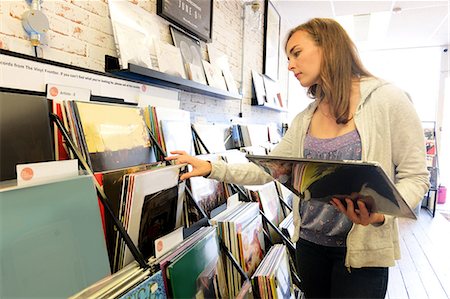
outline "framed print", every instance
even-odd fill
[[[203,72],[202,61],[202,55],[201,51],[200,42],[197,40],[176,29],[174,26],[170,26],[171,35],[175,46],[179,48],[184,62],[184,65],[187,69],[186,65],[191,64],[189,65],[194,65],[198,67],[200,72],[201,73],[197,74],[205,80],[205,73]]]
[[[212,24],[213,0],[157,0],[157,14],[172,23],[178,26],[206,42],[210,42],[212,37]]]
[[[264,41],[264,50],[263,55],[264,59],[263,66],[263,73],[269,77],[274,80],[278,80],[279,58],[280,36],[280,30],[281,18],[279,14],[275,8],[270,0],[265,0]]]

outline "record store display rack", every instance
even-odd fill
[[[291,208],[292,195],[274,182],[261,186],[239,186],[201,177],[180,181],[180,175],[189,170],[187,165],[172,165],[163,160],[167,152],[180,149],[205,160],[222,159],[230,163],[245,161],[245,154],[237,149],[225,148],[225,152],[210,151],[199,127],[191,125],[188,111],[171,111],[157,107],[140,107],[123,103],[99,103],[92,95],[89,101],[66,100],[50,102],[46,93],[1,88],[1,187],[0,192],[2,226],[1,231],[1,297],[133,298],[138,295],[150,298],[281,298],[302,296],[292,257],[295,249],[290,239],[293,227]],[[70,160],[77,160],[79,168],[76,175],[56,177]],[[42,175],[42,169],[55,174],[55,178],[25,184],[26,180]],[[19,173],[16,166],[24,164]]]

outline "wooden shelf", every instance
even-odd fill
[[[117,58],[109,56],[105,56],[105,71],[110,73],[116,76],[128,79],[135,80],[148,84],[160,87],[165,87],[212,97],[227,100],[242,100],[242,95],[231,93],[227,91],[211,87],[194,81],[181,78],[151,69],[133,64],[129,63],[127,69],[118,69],[118,62],[116,62]]]

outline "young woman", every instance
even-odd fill
[[[271,154],[277,156],[317,158],[315,159],[377,161],[393,181],[400,192],[413,208],[420,202],[429,186],[428,172],[426,166],[424,138],[420,121],[407,94],[393,85],[371,75],[361,63],[355,46],[343,28],[335,20],[316,18],[295,28],[289,33],[285,47],[290,69],[303,87],[308,87],[308,95],[316,100],[296,116],[285,136]],[[346,199],[346,208],[338,199],[333,199],[330,206],[316,201],[294,202],[294,214],[297,270],[302,282],[301,287],[307,298],[385,298],[388,280],[388,267],[395,265],[395,260],[400,258],[398,229],[395,217],[369,212],[362,201],[357,201],[356,207],[350,199]],[[228,182],[242,184],[260,184],[270,181],[271,177],[264,173],[255,164],[241,165],[228,165],[224,163],[211,163],[199,160],[176,150],[168,160],[192,164],[193,171],[184,175],[182,179],[200,175]]]

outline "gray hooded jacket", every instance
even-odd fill
[[[398,88],[391,84],[376,78],[361,79],[360,87],[361,99],[354,118],[356,126],[361,138],[362,148],[362,161],[377,161],[395,184],[399,191],[412,208],[417,206],[429,187],[429,173],[426,166],[426,159],[424,135],[420,120],[408,96]],[[397,218],[386,215],[384,224],[377,226],[373,225],[363,226],[354,224],[347,238],[346,267],[358,268],[363,267],[387,267],[395,265],[395,260],[400,258],[400,251]],[[303,157],[303,150],[304,140],[313,114],[317,106],[317,101],[314,101],[303,111],[296,116],[283,139],[272,151],[270,155],[292,157]],[[209,177],[226,182],[244,185],[261,184],[271,181],[273,179],[253,163],[228,165],[222,162],[213,162],[212,171]],[[301,221],[299,211],[299,203],[296,199],[293,207],[294,215],[295,233],[293,241],[297,241]]]

